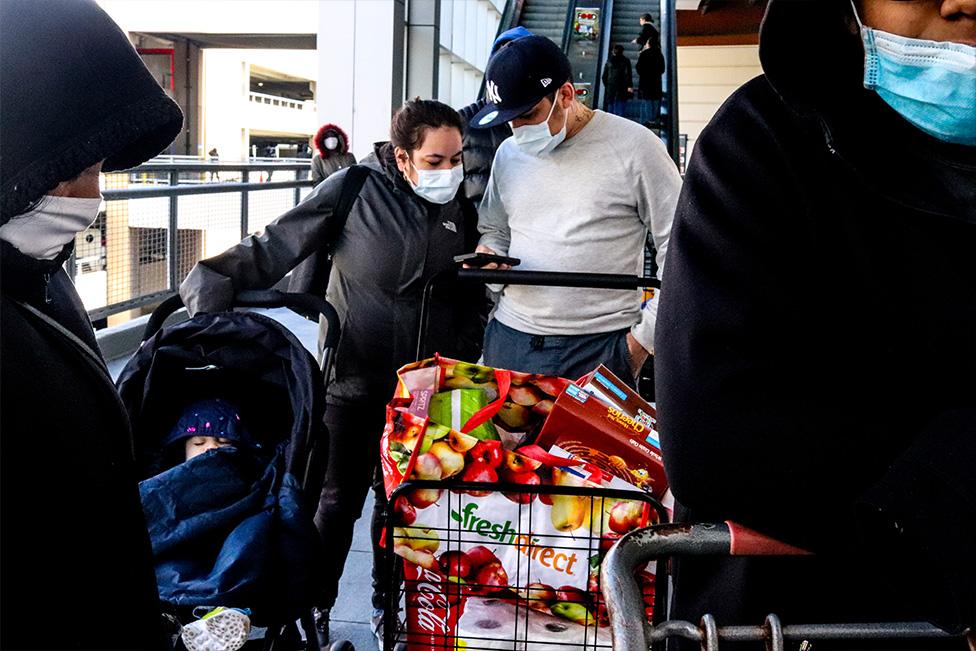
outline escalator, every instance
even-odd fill
[[[523,0],[521,17],[517,24],[522,26],[537,35],[548,37],[558,45],[563,46],[563,37],[566,27],[568,8],[571,0]]]
[[[498,33],[520,25],[536,34],[550,38],[566,52],[572,67],[578,100],[592,108],[603,108],[601,74],[612,45],[620,43],[635,69],[640,48],[632,42],[640,33],[639,16],[650,12],[659,31],[667,70],[663,82],[665,96],[657,115],[648,115],[647,111],[635,112],[628,111],[627,117],[644,123],[662,138],[674,160],[678,162],[676,75],[672,63],[675,59],[674,0],[508,0]],[[635,86],[638,78],[634,72]]]

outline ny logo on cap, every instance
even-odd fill
[[[497,85],[493,81],[489,80],[486,85],[486,95],[490,102],[496,104],[501,103],[502,99],[498,92]]]
[[[545,78],[540,80],[540,82],[544,88],[546,88],[552,83],[552,79],[550,78]]]

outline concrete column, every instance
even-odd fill
[[[440,54],[439,71],[438,91],[437,100],[451,105],[451,90],[452,86],[451,79],[451,55],[447,53],[443,52]]]
[[[439,71],[440,25],[440,0],[410,0],[408,12],[407,37],[407,57],[406,98],[420,97],[426,99],[438,97]]]
[[[174,98],[184,112],[184,125],[181,133],[174,142],[174,153],[182,155],[201,156],[205,153],[200,150],[204,128],[203,121],[203,110],[201,98],[202,72],[201,48],[194,42],[183,38],[175,38],[173,42],[174,54]]]
[[[438,0],[440,3],[440,45],[449,50],[452,50],[453,21],[454,5],[453,0]]]
[[[354,155],[360,160],[371,152],[374,142],[388,139],[391,113],[401,105],[404,97],[404,54],[405,10],[403,0],[319,0],[319,20],[317,46],[320,61],[316,95],[319,123],[333,122],[345,129],[350,136]]]

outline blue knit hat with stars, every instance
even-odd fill
[[[227,439],[239,445],[248,445],[252,443],[250,435],[242,422],[237,407],[222,399],[208,399],[193,403],[185,409],[175,426],[164,439],[163,445],[167,446],[194,436],[205,436]]]

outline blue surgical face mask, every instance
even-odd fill
[[[567,134],[568,116],[568,111],[565,112],[564,126],[555,134],[551,134],[548,122],[553,114],[558,96],[552,103],[550,111],[545,120],[537,124],[512,127],[513,137],[519,149],[530,155],[539,156],[552,152],[558,145],[564,141]]]
[[[943,141],[970,146],[976,145],[976,47],[955,43],[909,38],[875,29],[862,24],[855,9],[865,51],[864,87],[874,91],[907,121],[928,134]]]

